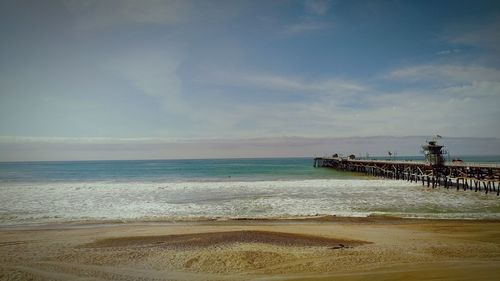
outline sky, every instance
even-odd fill
[[[326,150],[326,146],[309,147],[325,140],[351,142],[353,138],[369,139],[375,136],[403,137],[442,135],[451,139],[480,137],[490,141],[478,150],[481,154],[492,150],[500,155],[500,1],[323,1],[243,1],[183,0],[179,1],[49,0],[44,1],[0,0],[0,161],[24,160],[158,158],[262,156],[264,151],[270,156],[294,156]],[[372,153],[386,151],[384,141]]]

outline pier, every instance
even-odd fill
[[[500,164],[466,163],[460,161],[454,162],[444,162],[442,147],[434,140],[422,146],[425,156],[425,161],[376,160],[372,159],[356,159],[354,155],[347,157],[342,157],[336,154],[330,157],[318,157],[314,158],[314,167],[328,167],[343,171],[359,172],[378,177],[388,178],[398,180],[405,180],[411,182],[418,182],[425,186],[435,188],[440,187],[448,189],[453,188],[457,190],[472,190],[476,192],[495,193],[500,196]]]

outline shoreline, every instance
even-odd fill
[[[500,273],[500,220],[462,220],[410,219],[383,216],[351,217],[321,216],[304,218],[282,219],[239,219],[157,222],[152,221],[111,223],[68,223],[30,227],[0,228],[0,280],[70,280],[87,278],[102,280],[330,280],[396,280],[400,279],[413,280],[455,279],[466,280],[495,280]]]
[[[169,218],[163,219],[133,219],[127,220],[123,219],[97,220],[73,220],[49,222],[37,223],[11,224],[0,225],[0,230],[17,229],[46,229],[51,228],[96,226],[131,225],[170,224],[176,224],[231,223],[244,222],[267,223],[319,223],[323,222],[336,223],[376,223],[380,224],[387,223],[412,223],[435,222],[452,222],[456,223],[465,222],[490,223],[500,223],[500,218],[436,218],[414,217],[402,217],[389,215],[373,214],[366,216],[347,216],[325,215],[299,216],[271,217],[198,217],[173,219]]]

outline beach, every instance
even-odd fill
[[[450,220],[408,219],[375,216],[360,218],[326,216],[322,217],[279,219],[215,219],[209,220],[148,222],[70,223],[42,225],[1,227],[0,232],[0,280],[351,280],[495,280],[500,274],[500,220]]]
[[[453,1],[383,0],[289,0],[267,1],[243,0],[79,0],[0,0],[0,268],[0,281],[216,281],[433,280],[500,280],[500,0]]]
[[[0,280],[320,280],[495,280],[500,274],[500,203],[496,195],[479,192],[426,187],[418,183],[370,177],[365,175],[312,167],[310,159],[290,158],[286,159],[250,159],[63,162],[0,163]]]

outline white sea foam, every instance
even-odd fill
[[[285,181],[226,182],[166,182],[162,183],[140,182],[89,182],[0,184],[0,224],[44,223],[58,221],[87,220],[132,220],[155,219],[177,219],[201,217],[277,217],[317,215],[364,216],[375,213],[396,215],[406,217],[471,218],[500,218],[500,202],[496,195],[441,189],[430,189],[414,183],[391,180],[362,180],[319,179],[315,180]]]

